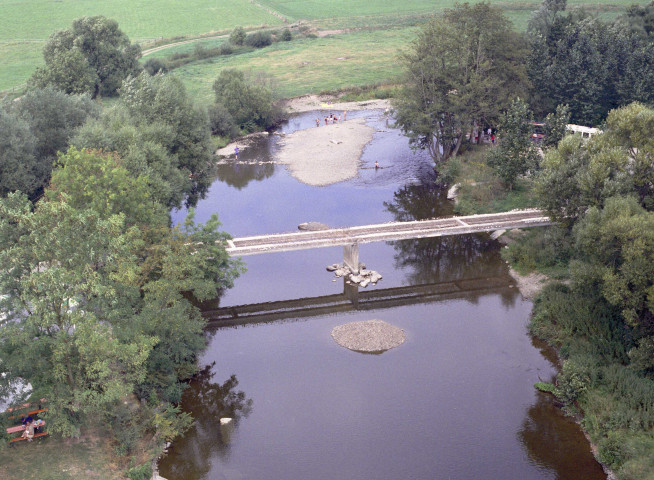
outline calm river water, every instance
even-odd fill
[[[324,266],[342,261],[342,247],[244,257],[249,270],[219,299],[220,307],[305,298],[306,313],[284,315],[234,327],[212,324],[208,330],[209,345],[200,362],[205,369],[184,393],[182,408],[194,415],[197,424],[182,438],[177,440],[160,464],[160,474],[171,480],[230,479],[522,479],[597,480],[606,478],[577,425],[561,415],[551,398],[534,390],[534,382],[551,380],[556,371],[550,352],[527,336],[526,325],[532,305],[518,294],[499,255],[499,245],[486,234],[368,244],[360,246],[360,260],[385,277],[364,291],[378,290],[380,300],[343,310],[311,310],[320,297],[342,293],[344,286]],[[262,140],[260,146],[242,151],[238,162],[219,166],[217,179],[197,208],[196,219],[203,222],[212,213],[218,213],[225,230],[236,236],[295,231],[300,222],[317,221],[336,227],[448,215],[453,211],[443,192],[430,188],[431,162],[424,154],[412,152],[400,133],[388,127],[380,112],[350,112],[347,117],[364,116],[378,131],[365,151],[357,178],[327,187],[310,187],[293,180],[284,167],[271,163],[276,138]],[[404,329],[407,337],[405,344],[379,355],[355,353],[337,345],[330,336],[331,329],[343,323],[379,318]],[[435,290],[454,281],[463,290],[455,295],[421,295],[425,284]],[[314,113],[295,117],[282,128],[287,132],[313,126]],[[415,294],[392,300],[399,287],[415,287]],[[220,417],[234,417],[232,428],[220,428]],[[175,212],[174,221],[180,221],[185,212]],[[382,168],[374,169],[376,159]]]

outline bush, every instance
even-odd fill
[[[234,52],[234,48],[232,44],[230,43],[224,43],[220,45],[219,50],[219,54],[222,55],[230,55]]]
[[[280,38],[281,38],[282,41],[291,41],[292,39],[292,35],[289,29],[287,27],[282,33]]]
[[[562,370],[557,377],[557,385],[554,391],[554,395],[567,405],[572,405],[587,391],[590,380],[590,376],[588,371],[584,366],[570,360],[564,362]]]
[[[144,70],[150,74],[150,75],[154,75],[160,73],[168,73],[168,68],[165,62],[158,58],[149,58],[144,64]]]
[[[501,252],[503,258],[508,261],[517,270],[523,274],[536,270],[551,274],[549,270],[556,268],[567,271],[568,263],[572,255],[572,238],[567,230],[553,226],[554,227],[531,229]]]
[[[148,480],[152,477],[153,471],[152,473],[152,468],[150,462],[145,464],[128,469],[127,476],[132,480]]]
[[[230,35],[229,40],[229,42],[233,45],[243,45],[246,38],[246,33],[242,26],[241,28],[240,26],[234,29]]]
[[[209,107],[208,112],[210,126],[212,134],[233,138],[237,136],[239,132],[232,116],[227,109],[222,103],[217,103]]]
[[[244,44],[256,48],[262,48],[268,46],[272,44],[272,35],[268,32],[264,32],[260,31],[247,35]]]
[[[214,56],[214,52],[206,48],[206,47],[199,43],[195,43],[193,49],[194,56],[198,59],[205,59]]]

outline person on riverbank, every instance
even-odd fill
[[[318,118],[316,118],[316,127],[319,127],[320,125],[320,119]]]
[[[235,159],[238,160],[239,148],[237,145],[234,149],[235,155]]]
[[[33,422],[29,422],[25,427],[25,429],[22,435],[23,438],[27,438],[28,441],[32,441],[32,440],[34,436],[34,426]]]

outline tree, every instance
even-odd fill
[[[135,176],[125,168],[122,160],[116,153],[104,153],[99,151],[79,150],[71,146],[67,152],[60,154],[48,188],[45,193],[46,200],[57,201],[59,197],[65,196],[65,202],[74,209],[91,209],[103,218],[122,214],[126,225],[168,226],[168,217],[166,208],[151,196],[148,179],[142,175]]]
[[[281,40],[284,41],[291,41],[292,39],[292,35],[291,31],[287,28],[285,29],[284,29],[280,37]]]
[[[229,40],[230,44],[238,46],[243,45],[247,35],[243,27],[239,26],[234,29],[230,35]]]
[[[47,171],[35,159],[35,141],[30,132],[29,124],[14,113],[7,111],[5,103],[0,108],[0,194],[5,197],[9,192],[20,191],[32,193],[42,184],[47,177]]]
[[[428,150],[437,165],[457,154],[465,135],[476,127],[495,123],[501,112],[507,108],[511,100],[526,93],[527,82],[524,62],[527,51],[522,48],[520,38],[511,28],[511,24],[499,9],[487,3],[472,5],[465,3],[448,10],[422,28],[408,51],[401,56],[406,72],[405,86],[395,104],[396,122],[409,138],[412,146]]]
[[[203,319],[188,297],[204,300],[215,297],[218,289],[228,288],[241,270],[240,263],[229,258],[224,249],[226,234],[217,231],[218,221],[214,217],[204,226],[196,226],[190,217],[182,229],[169,229],[157,215],[138,216],[150,201],[142,182],[127,175],[115,156],[73,150],[60,157],[62,172],[55,171],[48,195],[33,207],[24,195],[12,194],[0,201],[0,302],[4,315],[0,327],[0,348],[4,374],[0,383],[5,385],[20,378],[34,386],[34,395],[48,398],[48,423],[51,430],[69,436],[77,435],[87,416],[104,412],[110,418],[127,394],[136,392],[154,401],[179,400],[181,381],[194,373],[197,355],[204,346]]]
[[[654,210],[654,147],[651,140],[651,130],[654,126],[654,111],[640,104],[633,104],[610,112],[603,134],[595,136],[587,141],[572,135],[566,136],[557,147],[546,152],[537,184],[541,206],[555,219],[571,226],[591,207],[603,208],[606,200],[614,196],[634,196],[645,209]]]
[[[250,34],[245,38],[244,44],[251,47],[258,48],[262,48],[268,46],[272,44],[272,36],[270,32],[257,31]]]
[[[263,129],[271,127],[280,115],[273,105],[273,98],[272,89],[265,84],[263,79],[258,80],[247,78],[244,72],[232,69],[222,69],[212,88],[216,95],[216,103],[223,105],[232,117],[237,125],[243,130],[251,132],[258,128]]]
[[[547,115],[545,119],[545,132],[544,147],[556,147],[561,139],[567,134],[567,126],[570,122],[570,111],[568,105],[558,105],[555,112]]]
[[[88,119],[97,118],[102,108],[87,95],[67,95],[52,88],[30,90],[16,102],[15,107],[17,113],[30,124],[30,129],[36,141],[36,156],[43,161],[51,165],[56,158],[57,152],[65,150],[75,133]]]
[[[87,123],[79,132],[73,142],[77,147],[116,151],[124,161],[125,167],[134,175],[143,175],[149,179],[151,191],[156,200],[169,207],[179,207],[186,198],[187,203],[192,203],[193,196],[204,192],[211,183],[213,170],[207,114],[193,103],[180,80],[174,77],[160,75],[150,76],[144,73],[137,77],[128,79],[121,90],[121,96],[114,107],[105,110],[99,119]]]
[[[31,90],[15,102],[8,102],[0,106],[2,122],[6,123],[0,131],[0,148],[3,168],[0,174],[0,182],[3,195],[11,191],[19,190],[34,198],[38,196],[49,180],[53,162],[58,151],[65,150],[76,131],[87,119],[97,117],[101,108],[86,95],[68,95],[50,88]]]
[[[649,36],[651,38],[654,34],[654,1],[646,5],[642,5],[632,4],[626,8],[626,13],[620,18],[618,20],[623,23],[631,30],[645,37]]]
[[[540,156],[538,150],[531,140],[531,135],[533,119],[533,114],[526,103],[519,98],[511,104],[509,109],[501,118],[499,122],[499,146],[488,153],[488,164],[494,168],[499,177],[512,189],[518,176],[523,175],[530,170],[535,170],[538,166]]]
[[[602,294],[611,304],[621,308],[623,320],[630,326],[641,328],[641,335],[654,335],[654,213],[644,210],[634,198],[614,197],[607,200],[603,210],[593,206],[575,228],[575,239],[580,262],[587,264],[583,267],[578,265],[572,270],[573,275],[586,275],[591,270],[601,285]]]
[[[647,36],[625,26],[624,18],[610,24],[578,11],[564,13],[565,3],[546,0],[529,23],[528,36],[531,50],[528,61],[528,73],[534,88],[532,106],[539,116],[553,111],[556,105],[569,104],[572,123],[596,125],[602,122],[610,110],[634,101],[654,103],[654,46]]]
[[[168,73],[168,68],[165,62],[158,58],[149,58],[144,64],[144,70],[151,75],[155,75],[161,73]]]
[[[43,50],[46,66],[37,70],[30,81],[38,87],[52,86],[67,93],[91,93],[93,99],[100,95],[114,96],[123,81],[128,75],[136,75],[141,69],[138,60],[141,54],[140,47],[136,44],[131,44],[128,37],[120,30],[116,21],[102,16],[84,17],[74,20],[71,28],[59,31],[51,35]]]

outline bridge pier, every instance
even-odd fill
[[[359,273],[359,252],[358,243],[354,241],[354,243],[344,246],[344,265],[348,267],[352,273],[357,274]]]

